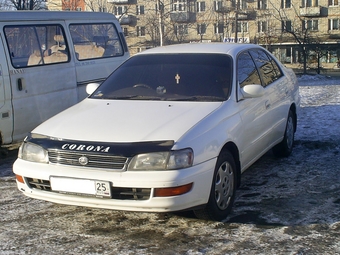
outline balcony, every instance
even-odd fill
[[[116,15],[116,18],[120,21],[118,22],[122,25],[127,25],[131,23],[132,21],[132,16],[130,15],[125,15],[118,17]]]
[[[170,18],[172,22],[180,23],[193,22],[195,20],[194,13],[186,12],[171,12],[170,14]]]
[[[123,4],[128,4],[129,2],[129,0],[107,0],[108,3]]]
[[[238,13],[238,20],[254,20],[256,17],[256,12],[252,10],[239,10]]]
[[[321,6],[317,6],[315,7],[301,7],[300,10],[300,14],[301,16],[310,17],[316,17],[321,15]]]
[[[232,11],[233,9],[234,11],[234,7],[228,6],[220,6],[216,8],[215,7],[215,12],[220,13],[228,13]]]

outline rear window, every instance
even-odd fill
[[[231,89],[232,73],[232,60],[230,56],[223,54],[151,54],[149,55],[138,55],[131,58],[121,66],[100,86],[92,96],[92,98],[111,99],[160,100],[206,101],[222,101],[228,98]]]

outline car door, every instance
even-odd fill
[[[269,149],[277,140],[281,138],[284,132],[286,121],[288,114],[288,107],[289,102],[285,99],[288,92],[285,79],[282,72],[272,57],[267,53],[263,50],[258,49],[256,50],[251,50],[250,53],[258,69],[261,80],[265,90],[266,102],[265,100],[266,112],[266,118],[264,119],[267,133],[265,135],[265,143]]]
[[[13,121],[12,110],[11,98],[10,87],[10,83],[8,69],[7,60],[6,56],[4,52],[4,46],[2,36],[0,32],[0,136],[2,140],[0,142],[7,144],[12,142]]]
[[[267,147],[266,136],[268,132],[267,117],[269,100],[268,100],[267,95],[251,98],[243,98],[241,91],[241,88],[246,85],[255,84],[261,85],[262,84],[259,73],[253,59],[248,51],[245,51],[238,55],[237,63],[237,67],[238,103],[239,112],[242,122],[242,127],[240,136],[241,138],[239,146],[241,158],[242,169],[246,168],[262,155],[265,151]]]
[[[61,37],[65,38],[65,29],[62,21],[48,21],[44,23],[40,22],[10,23],[6,24],[3,29],[7,42],[6,51],[8,48],[9,66],[9,70],[11,82],[13,113],[13,140],[20,140],[29,132],[42,122],[65,109],[73,105],[77,102],[77,93],[76,78],[74,62],[71,58],[66,39],[64,42],[56,41],[57,37]]]

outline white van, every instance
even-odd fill
[[[129,53],[123,33],[118,21],[113,14],[89,12],[17,11],[9,12],[0,12],[0,144],[9,144],[23,139],[32,129],[45,120],[80,101],[86,97],[85,85],[93,82],[100,83],[121,63],[129,57]]]

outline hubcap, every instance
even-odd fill
[[[228,207],[231,201],[233,195],[234,185],[234,174],[232,168],[228,162],[223,162],[225,163],[222,163],[218,170],[216,175],[215,186],[215,197],[216,203],[219,209],[224,210]]]

